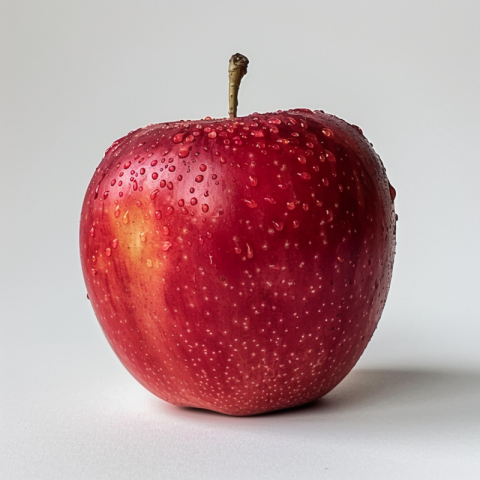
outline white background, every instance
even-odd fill
[[[84,0],[80,1],[0,1],[1,103],[0,107],[1,172],[0,479],[355,479],[480,479],[480,229],[479,199],[480,167],[480,3],[476,1],[303,1],[205,0],[201,2]],[[386,165],[390,181],[397,188],[398,248],[390,296],[377,332],[356,368],[336,390],[310,407],[251,418],[232,418],[208,412],[173,407],[147,393],[123,368],[106,343],[87,299],[79,262],[78,231],[80,210],[86,187],[108,144],[128,131],[153,122],[227,116],[227,66],[229,57],[238,51],[251,59],[240,93],[239,115],[299,107],[326,110],[362,127]]]

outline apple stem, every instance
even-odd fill
[[[237,115],[238,99],[238,93],[241,81],[241,80],[246,73],[249,61],[244,55],[237,53],[230,58],[228,72],[229,70],[229,117],[234,119]]]

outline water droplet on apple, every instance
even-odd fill
[[[254,137],[259,138],[264,138],[264,136],[265,136],[263,131],[259,130],[254,130],[256,131],[252,131],[251,133]]]
[[[116,239],[113,239],[111,244],[113,249],[116,249],[118,246],[118,239],[114,238]]]
[[[168,206],[166,209],[166,214],[168,215],[172,215],[174,211],[174,208],[172,206]]]
[[[283,222],[279,222],[273,221],[274,226],[277,231],[282,231],[284,227],[284,223]]]
[[[190,200],[190,204],[193,206],[195,206],[198,202],[197,198],[193,197]]]
[[[307,161],[305,156],[301,155],[298,157],[298,161],[302,164],[306,164],[306,160]]]
[[[146,262],[147,267],[150,268],[154,265],[153,264],[151,259],[147,259]]]
[[[181,158],[186,158],[189,154],[191,150],[192,147],[190,146],[181,146],[178,151],[178,156]]]
[[[240,254],[241,252],[241,248],[237,247],[236,246],[234,250],[236,254]]]
[[[330,151],[326,150],[325,152],[325,156],[328,161],[331,162],[336,162],[336,159],[334,155]]]
[[[248,243],[246,244],[247,250],[247,256],[249,259],[253,258],[253,251],[249,244]]]
[[[111,256],[112,250],[111,252],[111,248],[107,247],[105,251],[105,253],[107,257]]]
[[[389,186],[390,194],[392,202],[395,200],[396,196],[396,191],[394,187],[389,183]]]
[[[297,174],[304,180],[308,180],[311,179],[311,175],[307,172],[302,172],[300,173]]]
[[[90,235],[91,237],[95,237],[95,227],[92,226],[90,230]]]
[[[166,236],[168,236],[170,232],[169,227],[165,226],[163,228],[163,234]]]
[[[258,182],[258,181],[257,177],[256,177],[252,175],[250,175],[249,178],[250,185],[254,187],[257,186]]]
[[[153,201],[157,196],[159,192],[159,191],[160,190],[156,189],[151,193],[150,197]]]
[[[203,212],[206,213],[209,211],[209,205],[207,204],[202,204],[202,208],[201,206]]]
[[[176,169],[177,168],[173,165],[171,165],[168,167],[168,171],[170,172],[174,172]]]
[[[201,164],[199,167],[199,168],[201,172],[205,172],[207,170],[207,166],[205,164]]]
[[[147,240],[146,234],[143,231],[140,235],[140,239],[142,243],[145,243]]]
[[[333,132],[331,130],[327,128],[323,128],[322,131],[323,135],[325,135],[327,137],[333,137]]]
[[[204,177],[203,175],[197,175],[195,178],[195,180],[197,183],[201,183],[203,181]]]
[[[181,132],[183,133],[179,133],[175,135],[174,135],[172,139],[175,144],[181,143],[183,139],[186,132]]]
[[[256,201],[254,200],[244,199],[244,201],[248,207],[253,208],[257,208],[258,205]]]
[[[129,211],[127,210],[124,215],[123,218],[123,222],[124,224],[128,224],[129,222]]]
[[[218,134],[214,131],[212,131],[208,133],[208,137],[211,138],[215,138],[217,135]]]
[[[156,180],[158,178],[158,174],[157,172],[153,172],[151,176],[153,180]]]
[[[161,248],[165,252],[169,250],[169,249],[172,245],[172,243],[168,241],[166,241],[162,243]]]

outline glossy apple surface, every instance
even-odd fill
[[[173,404],[203,408],[234,415],[249,415],[301,405],[321,397],[337,385],[354,366],[374,333],[386,300],[392,272],[395,243],[394,189],[389,184],[383,164],[359,129],[331,115],[302,109],[230,119],[187,121],[151,125],[132,132],[114,143],[107,151],[88,188],[82,209],[80,236],[82,266],[89,298],[109,343],[130,373],[152,393]]]

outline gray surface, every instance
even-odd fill
[[[0,308],[0,479],[203,479],[230,478],[423,479],[480,479],[480,388],[479,309],[480,227],[478,208],[480,105],[480,5],[475,1],[456,1],[220,2],[97,1],[69,2],[0,1],[0,51],[2,67],[0,94],[1,186]],[[86,298],[79,265],[78,226],[81,203],[89,180],[107,145],[130,130],[152,122],[227,115],[227,61],[238,50],[252,61],[240,94],[239,114],[297,107],[322,108],[361,126],[385,162],[391,183],[397,188],[398,250],[391,293],[377,332],[357,368],[336,390],[316,405],[279,414],[240,419],[170,406],[150,395],[126,373],[107,346]]]
[[[199,410],[175,408],[149,395],[127,377],[80,383],[67,389],[37,394],[34,402],[26,395],[8,406],[6,425],[9,436],[7,444],[0,447],[4,479],[42,478],[49,479],[154,479],[238,479],[255,478],[270,479],[287,478],[370,479],[375,477],[393,479],[478,479],[480,472],[478,456],[480,421],[478,410],[480,399],[480,373],[422,369],[357,369],[340,387],[322,400],[303,408],[250,418],[236,418]]]

